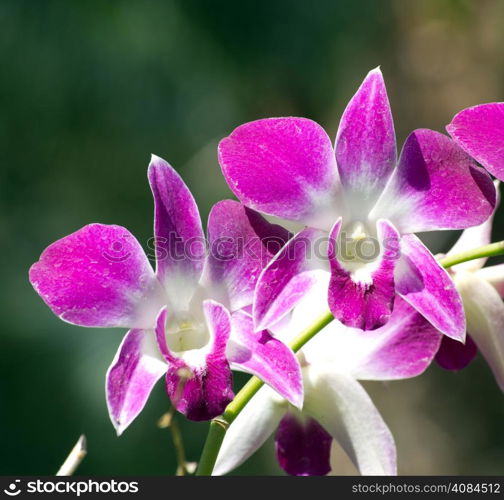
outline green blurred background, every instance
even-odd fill
[[[216,143],[240,123],[266,116],[300,115],[317,120],[334,137],[340,114],[368,70],[380,64],[386,78],[400,145],[412,128],[426,127],[442,130],[457,110],[486,101],[504,100],[504,2],[500,0],[345,0],[164,1],[96,0],[84,2],[0,0],[0,239],[2,248],[0,310],[0,474],[54,474],[81,432],[87,434],[89,453],[78,472],[85,474],[173,474],[177,463],[168,431],[157,428],[156,422],[169,406],[161,383],[138,420],[118,440],[109,421],[104,398],[104,376],[124,332],[117,330],[82,329],[59,321],[32,290],[26,271],[48,244],[90,222],[117,223],[130,229],[144,243],[152,234],[152,202],[145,171],[152,151],[165,158],[180,172],[198,200],[204,219],[214,201],[231,196],[221,176],[216,158]],[[504,400],[483,360],[479,357],[467,370],[453,375],[433,365],[425,376],[408,381],[366,384],[396,437],[401,474],[504,474]],[[189,460],[198,459],[207,425],[188,423],[180,419]],[[237,472],[244,474],[279,473],[269,444]],[[445,234],[426,238],[433,251],[444,251],[457,234]],[[504,239],[502,211],[495,224],[495,238]],[[353,472],[343,458],[334,473]]]

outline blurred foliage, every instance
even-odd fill
[[[348,1],[258,0],[251,2],[189,0],[91,1],[1,0],[0,5],[0,240],[2,249],[0,307],[0,474],[53,474],[81,432],[88,437],[89,454],[78,472],[85,474],[173,474],[176,468],[175,457],[168,432],[155,426],[169,404],[160,383],[138,420],[118,440],[108,419],[104,397],[104,375],[124,332],[80,328],[59,322],[33,291],[27,279],[27,270],[48,244],[90,222],[117,223],[127,227],[144,243],[152,234],[152,202],[145,175],[151,151],[167,159],[184,177],[199,202],[204,219],[213,203],[231,195],[222,179],[216,159],[216,143],[240,123],[266,116],[299,115],[317,119],[333,137],[344,106],[369,69],[381,64],[388,86],[400,144],[412,128],[427,127],[442,130],[457,110],[481,102],[504,99],[504,2],[497,0]],[[481,358],[461,374],[446,373],[433,366],[424,377],[390,384],[367,384],[397,439],[401,473],[498,474],[504,471],[504,400]],[[180,418],[189,460],[197,460],[206,432],[206,424],[187,423]],[[270,444],[238,471],[242,473],[278,473]],[[434,251],[443,251],[456,236],[427,238]],[[496,220],[496,236],[503,239],[502,214]]]

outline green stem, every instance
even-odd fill
[[[461,263],[481,258],[492,257],[502,255],[504,254],[504,241],[500,241],[498,242],[492,243],[475,249],[445,257],[439,261],[444,268],[448,268]]]
[[[238,393],[233,400],[226,408],[222,415],[212,420],[196,474],[197,475],[211,475],[227,429],[251,399],[264,384],[259,378],[253,376]],[[490,257],[504,254],[504,241],[502,241],[441,259],[439,264],[446,268],[468,261],[484,257]],[[289,344],[294,352],[298,351],[311,339],[334,319],[333,315],[328,311],[299,335]]]
[[[262,386],[265,383],[257,377],[253,376],[238,393],[233,400],[226,408],[222,416],[216,418],[211,421],[209,432],[206,440],[199,464],[196,475],[211,475],[223,440],[228,427]],[[315,323],[305,330],[293,340],[290,344],[291,349],[296,352],[300,349],[321,330],[335,319],[329,310],[324,315],[319,318]]]
[[[174,414],[170,425],[170,429],[175,450],[178,464],[176,472],[176,476],[183,476],[187,474],[187,465],[184,446],[181,432],[177,422]]]

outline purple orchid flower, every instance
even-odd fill
[[[391,433],[374,404],[358,380],[393,380],[418,376],[429,366],[439,347],[442,334],[434,328],[413,308],[399,297],[389,322],[385,326],[370,332],[347,327],[336,321],[332,322],[304,347],[298,355],[302,364],[305,393],[303,410],[295,408],[267,387],[261,389],[231,425],[227,432],[214,469],[216,475],[225,474],[240,465],[257,450],[276,429],[275,439],[277,459],[283,470],[292,475],[324,475],[331,471],[330,451],[333,441],[339,443],[362,475],[393,475],[397,474],[395,442]],[[318,281],[310,293],[294,309],[290,325],[275,332],[285,341],[305,326],[314,313],[321,313],[325,307],[326,283]]]
[[[266,331],[254,332],[251,315],[245,309],[251,305],[257,276],[278,249],[289,237],[289,233],[279,226],[268,223],[262,216],[234,201],[229,200],[216,203],[209,216],[207,253],[197,205],[184,182],[171,166],[154,155],[147,171],[155,206],[154,228],[156,252],[156,273],[152,268],[138,241],[125,228],[113,225],[91,224],[49,246],[30,270],[30,280],[35,289],[55,314],[65,321],[82,326],[129,328],[106,376],[106,396],[111,419],[119,435],[142,410],[155,383],[165,374],[167,392],[175,407],[191,420],[206,420],[220,414],[233,397],[231,368],[257,375],[298,408],[302,405],[303,391],[299,363],[290,349]]]
[[[459,146],[486,168],[489,172],[499,179],[504,181],[504,101],[479,105],[465,109],[458,113],[446,128],[449,133]]]
[[[495,190],[489,175],[446,136],[428,129],[415,130],[407,137],[396,168],[396,148],[394,126],[383,77],[378,68],[369,73],[343,113],[334,149],[329,137],[317,123],[303,118],[274,118],[255,121],[240,126],[219,144],[219,161],[228,184],[240,201],[255,210],[306,225],[266,267],[257,283],[253,313],[256,329],[268,328],[285,316],[322,275],[328,275],[328,302],[333,315],[345,325],[370,331],[386,324],[392,313],[397,294],[427,318],[430,323],[452,339],[464,340],[465,322],[461,300],[448,275],[430,252],[413,233],[433,230],[460,229],[480,224],[490,216],[495,205]],[[320,241],[329,242],[326,254],[321,256]]]
[[[479,350],[488,363],[501,390],[504,391],[504,305],[502,301],[504,297],[504,264],[485,267],[486,259],[482,258],[453,266],[450,271],[455,284],[462,297],[467,321],[467,336],[466,343],[462,344],[445,337],[436,356],[436,361],[444,368],[450,370],[460,370],[466,367],[475,357]],[[489,244],[491,240],[492,217],[479,226],[465,230],[447,255],[465,251],[475,247]]]

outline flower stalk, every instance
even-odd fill
[[[57,472],[55,476],[72,476],[75,472],[85,457],[87,453],[87,446],[86,439],[85,435],[81,435],[68,456],[65,460],[63,464]]]
[[[158,422],[158,427],[162,429],[168,428],[170,431],[176,455],[177,463],[176,476],[183,476],[194,471],[194,469],[190,470],[193,464],[186,461],[185,449],[183,441],[182,434],[175,416],[175,408],[173,405],[169,411],[160,418]]]
[[[196,474],[202,476],[211,475],[221,446],[228,428],[252,398],[264,384],[258,377],[253,376],[238,393],[221,416],[217,417],[212,420]],[[445,269],[461,263],[481,258],[504,255],[504,240],[464,252],[442,258],[439,262]],[[298,351],[319,332],[334,320],[334,316],[328,311],[317,319],[313,324],[294,339],[289,345],[294,352]]]
[[[504,241],[498,241],[500,242],[490,243],[490,244],[453,255],[445,257],[439,261],[444,268],[448,268],[458,264],[477,259],[498,256],[504,254]]]
[[[196,475],[211,475],[219,451],[227,429],[251,399],[265,383],[257,377],[253,376],[238,393],[233,400],[226,408],[222,415],[212,420],[207,438],[197,470]],[[289,345],[294,352],[298,351],[311,339],[326,326],[334,320],[334,316],[328,310],[310,326],[294,339]]]

